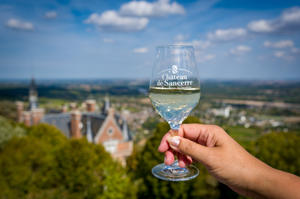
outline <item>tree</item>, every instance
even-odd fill
[[[20,126],[16,124],[15,123],[8,120],[1,116],[0,117],[0,150],[8,140],[15,136],[17,137],[21,137],[25,135],[26,134],[26,130]]]
[[[179,198],[197,198],[201,197],[208,198],[217,198],[219,193],[216,188],[217,182],[213,177],[208,174],[206,170],[201,164],[196,164],[200,171],[199,176],[195,179],[190,181],[182,182],[169,182],[160,180],[151,175],[151,168],[157,164],[162,163],[163,159],[163,154],[158,152],[157,148],[163,135],[169,130],[169,125],[165,122],[163,122],[158,124],[156,129],[153,135],[147,142],[143,150],[134,154],[135,157],[130,159],[129,164],[129,170],[133,173],[134,177],[139,183],[138,198],[170,198],[174,199]],[[184,123],[199,123],[198,119],[194,117],[189,117]],[[137,159],[137,163],[132,160]]]
[[[299,145],[300,141],[300,136],[293,133],[277,133],[273,132],[265,135],[259,138],[255,143],[255,147],[252,153],[261,160],[273,167],[282,170],[292,173],[296,175],[300,176],[300,158],[299,160],[300,149]]]
[[[0,116],[3,116],[11,120],[16,121],[17,117],[17,111],[16,104],[11,101],[5,100],[4,100],[0,102]]]
[[[126,174],[125,170],[119,163],[112,160],[110,154],[106,152],[102,146],[88,143],[86,139],[68,139],[55,127],[44,124],[41,124],[28,129],[28,135],[23,137],[14,137],[8,141],[0,152],[0,188],[1,186],[0,198],[54,198],[75,198],[84,198],[88,199],[97,198],[102,198],[106,199],[115,198],[135,198],[135,187]]]

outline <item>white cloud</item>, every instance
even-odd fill
[[[288,55],[286,52],[282,51],[275,51],[274,54],[275,57],[278,58],[282,59],[289,60],[289,61],[293,59],[293,56]]]
[[[23,21],[16,19],[12,18],[7,21],[6,26],[12,29],[18,30],[33,31],[34,29],[34,25],[32,23]]]
[[[103,42],[106,43],[114,43],[114,40],[110,38],[103,38]]]
[[[252,50],[251,47],[249,47],[244,45],[240,45],[230,50],[230,53],[236,55],[242,55],[246,53],[251,51]]]
[[[132,1],[122,5],[120,9],[120,13],[123,15],[135,16],[144,17],[151,17],[164,16],[178,14],[184,14],[185,12],[184,7],[179,4],[175,2],[172,2],[172,3],[168,0],[159,0],[155,2],[139,1],[134,1],[136,0]]]
[[[245,29],[241,28],[238,28],[234,29],[219,29],[212,33],[209,33],[207,36],[209,40],[218,41],[229,41],[238,39],[242,38],[246,36],[247,32]]]
[[[210,41],[206,40],[205,41],[203,40],[194,40],[193,39],[192,44],[197,50],[197,48],[201,49],[205,49],[211,46],[212,45]]]
[[[300,7],[295,7],[284,10],[283,12],[279,17],[271,20],[267,20],[261,19],[262,20],[253,21],[248,24],[248,29],[254,32],[260,33],[264,33],[285,32],[292,32],[299,31],[300,29]]]
[[[265,41],[264,44],[265,47],[278,48],[290,48],[294,46],[294,42],[290,40],[280,40],[282,41],[275,42]]]
[[[291,47],[291,52],[294,53],[300,53],[300,49],[298,48],[293,47],[292,49]]]
[[[280,18],[282,22],[291,23],[300,24],[300,7],[292,7],[294,8],[287,9],[284,11]]]
[[[100,15],[96,13],[91,14],[87,20],[85,20],[85,23],[89,24],[93,24],[97,26],[102,30],[127,32],[134,31],[139,31],[143,29],[147,26],[149,20],[147,18],[141,17],[143,18],[121,16],[116,12],[112,10],[110,10],[104,12]]]
[[[197,61],[201,63],[213,60],[217,57],[216,56],[215,54],[209,54],[197,53],[196,51],[196,57]]]
[[[285,54],[285,52],[283,51],[275,51],[274,54],[274,56],[280,58],[284,56]]]
[[[177,42],[174,44],[185,45],[189,45],[193,46],[196,50],[203,50],[211,46],[212,44],[210,41],[206,40],[192,40],[194,41],[186,42]]]
[[[148,48],[144,47],[140,47],[142,48],[137,48],[133,49],[133,50],[134,53],[138,53],[142,54],[143,53],[147,53],[148,52]]]
[[[183,34],[179,34],[175,36],[174,40],[177,41],[183,41],[187,39],[188,37],[188,36]]]
[[[45,18],[50,19],[55,19],[57,17],[57,13],[54,11],[49,11],[45,13]]]
[[[264,20],[260,20],[256,21],[253,21],[248,24],[248,26],[249,30],[250,30],[254,32],[259,32],[266,33],[274,31],[274,27],[272,26],[271,22]]]

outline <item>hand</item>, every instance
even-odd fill
[[[293,186],[300,185],[300,181],[298,177],[272,168],[259,160],[250,154],[234,140],[220,127],[213,125],[187,124],[183,124],[179,130],[179,136],[171,136],[169,132],[164,136],[159,147],[159,151],[165,153],[165,164],[169,165],[174,162],[174,155],[177,154],[178,158],[179,166],[183,167],[189,164],[193,161],[201,162],[208,170],[213,175],[221,182],[227,185],[235,191],[243,195],[253,197],[289,198],[286,194],[278,193],[285,186],[289,186],[285,188],[289,190],[289,194],[294,193],[293,197],[295,198],[295,192],[296,188],[292,189],[288,183],[293,183]],[[278,186],[278,190],[276,190],[276,186]],[[299,190],[297,194],[300,196]],[[279,181],[283,183],[278,183]]]

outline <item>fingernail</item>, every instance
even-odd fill
[[[180,143],[180,137],[178,136],[170,136],[170,138],[169,136],[167,140],[171,147],[173,146],[174,147],[178,147],[178,146]]]

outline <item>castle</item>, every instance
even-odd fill
[[[87,100],[83,103],[84,111],[77,110],[75,102],[70,104],[71,111],[69,113],[66,106],[62,107],[62,111],[59,113],[45,113],[44,109],[38,107],[38,93],[34,79],[32,77],[29,90],[29,105],[28,110],[24,111],[24,102],[17,102],[17,114],[18,122],[22,122],[27,126],[31,126],[40,123],[46,123],[55,126],[62,131],[65,136],[69,138],[80,138],[85,137],[89,142],[97,144],[102,144],[109,153],[111,153],[112,157],[120,161],[125,166],[127,156],[131,155],[133,148],[133,141],[126,120],[116,113],[110,106],[109,100],[106,96],[103,108],[99,111],[96,110],[97,105],[95,100]]]

